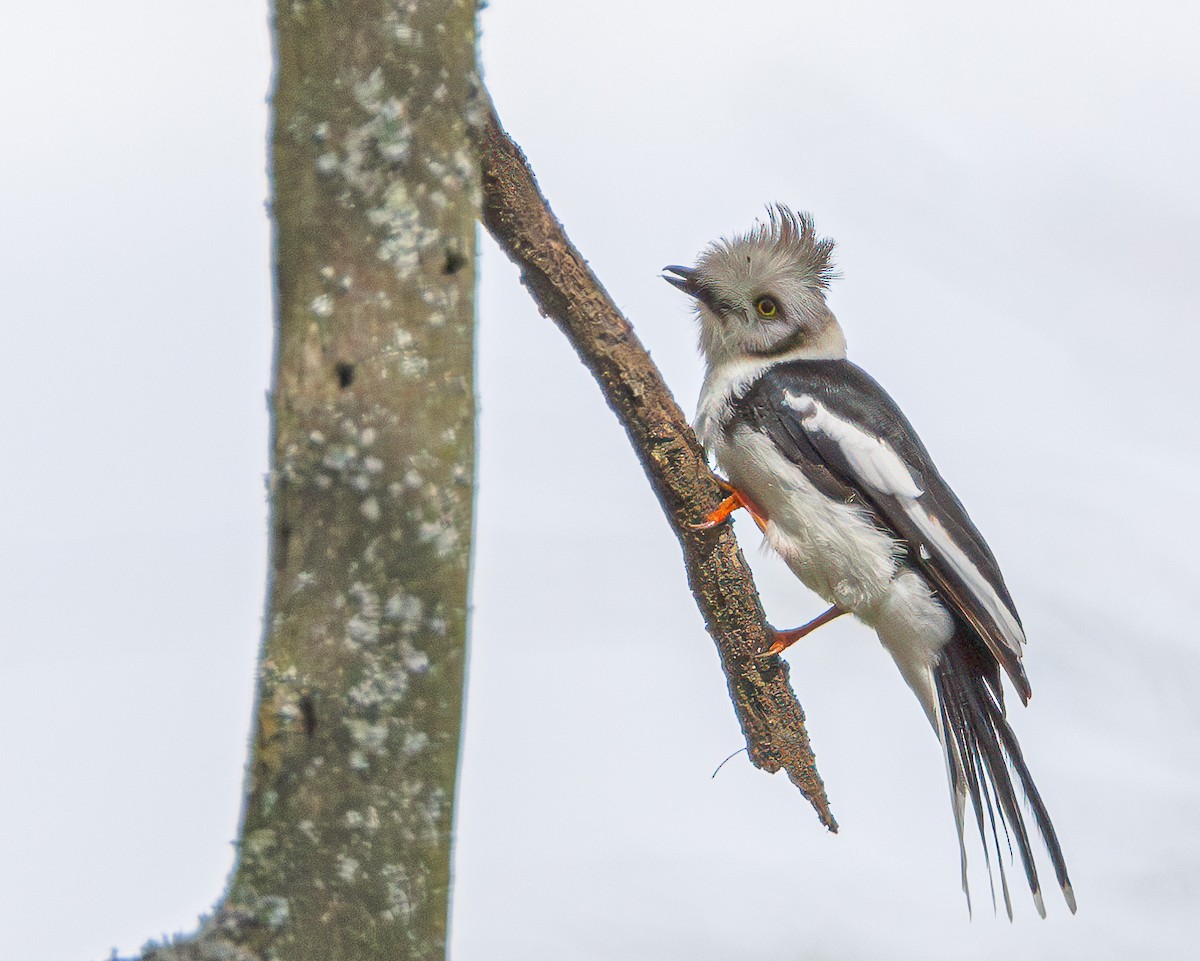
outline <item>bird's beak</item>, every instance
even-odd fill
[[[680,266],[668,266],[663,268],[664,273],[662,278],[688,295],[694,297],[699,297],[700,290],[696,282],[696,271],[691,268]]]

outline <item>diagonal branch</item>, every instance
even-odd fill
[[[803,712],[790,686],[786,662],[754,656],[768,646],[764,613],[748,567],[729,525],[701,533],[688,528],[720,500],[721,492],[684,417],[640,341],[568,238],[542,195],[526,159],[491,112],[482,132],[483,220],[490,233],[520,269],[523,282],[542,311],[559,326],[599,384],[608,403],[622,423],[682,547],[690,586],[717,648],[751,761],[771,774],[782,768],[813,806],[825,827],[837,830],[807,736]]]

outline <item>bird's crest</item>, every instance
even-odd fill
[[[783,274],[801,278],[806,286],[823,290],[839,275],[832,261],[834,240],[817,236],[812,216],[805,212],[795,212],[785,205],[777,203],[767,206],[768,217],[765,222],[760,220],[747,233],[713,242],[700,258],[699,268],[704,274],[723,276],[759,277]]]

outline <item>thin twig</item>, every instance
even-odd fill
[[[688,528],[721,500],[721,492],[682,413],[643,346],[567,236],[542,195],[526,159],[491,112],[482,133],[483,223],[521,271],[522,280],[541,310],[562,330],[595,378],[626,431],[682,547],[690,586],[716,646],[752,763],[771,773],[784,769],[831,832],[837,829],[807,736],[803,712],[791,688],[785,661],[755,656],[768,645],[764,613],[749,569],[729,525],[701,533]]]

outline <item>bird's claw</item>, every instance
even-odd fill
[[[797,628],[783,631],[768,627],[769,636],[772,642],[766,650],[759,653],[756,657],[765,659],[769,657],[778,655],[796,642],[821,626],[848,612],[835,605],[809,622]]]
[[[726,521],[730,516],[738,510],[744,508],[749,512],[759,527],[764,530],[767,522],[765,516],[748,498],[726,481],[720,478],[715,478],[716,482],[728,495],[717,507],[706,515],[704,520],[698,523],[688,524],[689,529],[696,531],[702,531],[711,529]]]
[[[737,510],[745,505],[737,493],[733,492],[722,501],[720,505],[706,515],[704,521],[687,525],[691,530],[700,531],[712,529],[725,521]]]

